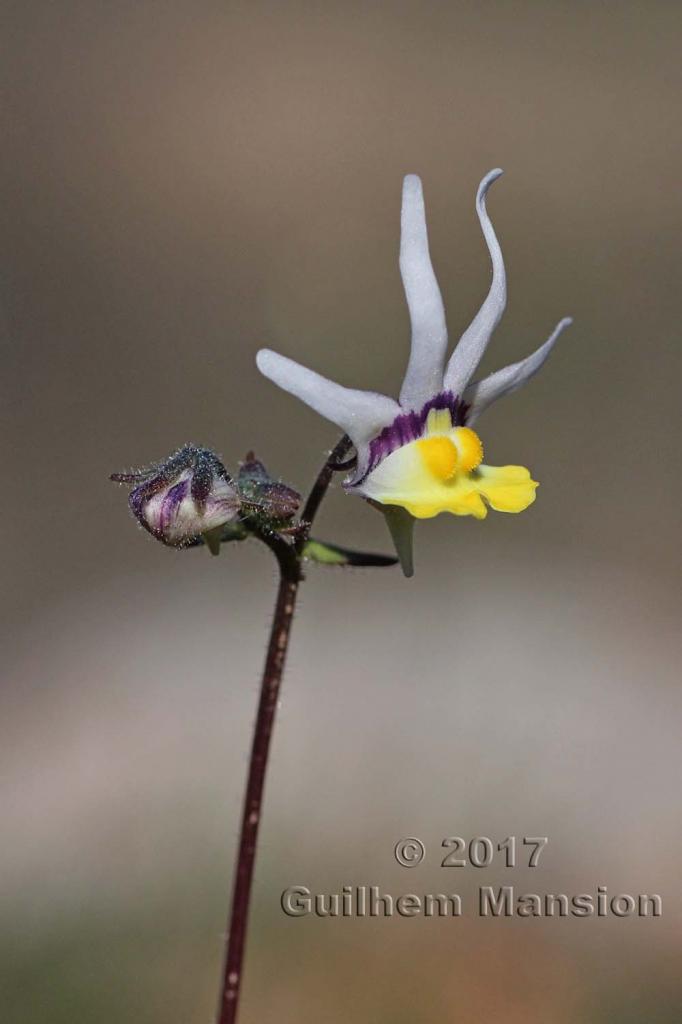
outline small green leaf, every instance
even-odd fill
[[[318,563],[328,565],[346,565],[372,567],[382,567],[396,565],[399,560],[391,556],[353,550],[330,543],[311,538],[306,544],[303,551],[304,556]]]

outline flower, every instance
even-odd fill
[[[201,535],[215,554],[219,549],[221,527],[237,517],[241,506],[241,500],[225,468],[214,453],[189,443],[162,462],[134,472],[112,474],[111,479],[117,482],[135,484],[129,496],[130,509],[143,527],[164,544],[176,547],[190,546]]]
[[[472,427],[482,412],[497,399],[518,389],[540,369],[570,319],[561,320],[547,341],[531,355],[477,382],[471,380],[506,306],[506,278],[501,250],[486,208],[486,192],[503,171],[495,168],[484,177],[477,192],[476,209],[492,263],[492,282],[486,300],[445,364],[448,339],[443,302],[430,259],[421,180],[413,174],[404,178],[401,220],[400,267],[412,328],[411,351],[398,402],[381,394],[344,387],[266,348],[257,354],[257,365],[264,375],[340,427],[352,440],[357,456],[354,470],[343,484],[348,492],[361,495],[384,510],[407,576],[411,574],[411,533],[414,519],[430,518],[444,512],[484,519],[489,507],[502,512],[521,512],[533,502],[537,485],[523,466],[494,467],[483,464],[483,444]]]

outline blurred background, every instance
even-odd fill
[[[669,2],[307,3],[7,2],[3,16],[2,436],[6,494],[2,586],[0,945],[4,979],[2,1023],[202,1024],[214,1013],[240,801],[276,572],[267,552],[247,543],[221,553],[168,551],[136,527],[108,473],[160,458],[188,439],[214,447],[232,469],[250,446],[290,483],[305,488],[336,436],[334,429],[257,374],[254,353],[264,343],[347,384],[396,393],[407,357],[409,329],[397,266],[401,179],[410,171],[424,179],[432,251],[454,341],[469,322],[488,288],[489,263],[473,208],[477,183],[491,166],[507,171],[488,201],[508,265],[510,305],[483,365],[492,370],[531,352],[564,314],[576,318],[543,372],[523,393],[497,404],[480,426],[490,463],[528,464],[542,484],[536,504],[522,516],[491,515],[485,523],[441,517],[417,529],[417,574],[311,569],[302,596],[274,744],[253,906],[242,1021],[464,1022],[665,1024],[679,1020],[680,850],[679,438],[680,6]],[[295,883],[323,893],[373,883],[392,893],[460,892],[468,906],[479,884],[514,884],[519,891],[660,893],[663,918],[557,920],[289,919],[279,909],[280,892]],[[442,869],[441,839],[451,836],[549,835],[538,869]],[[387,551],[382,517],[336,490],[319,520],[319,536]],[[392,847],[401,836],[418,835],[428,847],[425,864],[409,872],[393,862]]]

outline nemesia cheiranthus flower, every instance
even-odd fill
[[[486,192],[503,171],[496,169],[484,176],[477,193],[476,209],[492,263],[492,282],[485,301],[446,362],[448,338],[442,298],[430,259],[421,180],[413,174],[404,178],[401,221],[400,267],[412,328],[411,353],[398,401],[377,393],[346,388],[266,348],[257,354],[258,369],[268,378],[341,428],[350,437],[357,454],[355,467],[344,484],[347,491],[364,497],[384,510],[406,573],[411,575],[411,528],[415,519],[430,518],[444,512],[484,519],[489,508],[503,512],[520,513],[534,501],[537,484],[525,467],[513,465],[498,467],[483,464],[483,445],[473,426],[482,412],[497,399],[520,388],[540,369],[570,318],[561,320],[546,342],[526,358],[477,381],[471,381],[506,306],[506,276],[501,250],[486,208]]]
[[[213,551],[217,551],[220,544],[216,534],[224,525],[237,517],[241,506],[241,500],[225,468],[215,454],[207,449],[188,444],[162,462],[147,468],[127,473],[112,474],[111,479],[117,482],[135,484],[129,496],[130,509],[143,527],[164,544],[176,547],[187,546],[202,535]]]

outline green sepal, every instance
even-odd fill
[[[206,532],[195,538],[183,547],[190,547],[207,546],[213,555],[218,555],[222,544],[234,541],[244,541],[248,536],[248,532],[240,521],[236,520]]]
[[[380,505],[373,502],[371,503],[383,513],[395,547],[396,551],[404,576],[408,578],[414,576],[413,547],[413,535],[415,518],[402,507],[389,505]]]
[[[304,557],[320,564],[338,566],[386,567],[397,564],[398,559],[394,557],[385,555],[358,551],[312,538],[306,542],[303,551]]]

